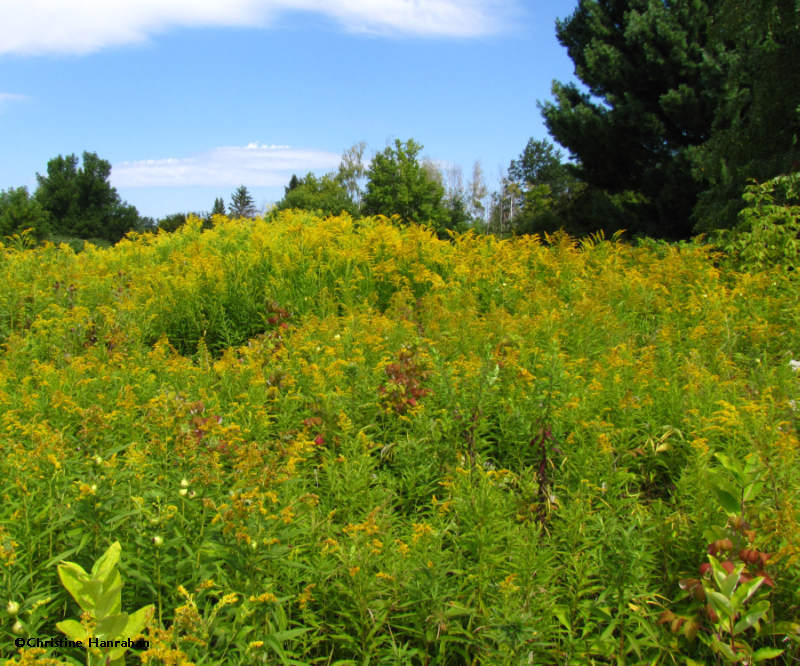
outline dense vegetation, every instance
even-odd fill
[[[130,237],[111,248],[5,248],[0,253],[0,498],[0,584],[10,601],[0,632],[5,653],[15,637],[60,635],[55,623],[81,616],[55,572],[62,559],[88,568],[114,541],[121,543],[122,610],[153,609],[144,629],[149,663],[686,663],[709,663],[728,649],[742,664],[750,653],[798,659],[800,468],[797,401],[800,396],[800,311],[795,273],[781,268],[738,273],[702,244],[628,243],[597,238],[579,243],[566,236],[503,240],[469,234],[444,242],[417,225],[400,228],[381,218],[318,217],[286,211],[270,222],[223,221],[205,231],[197,219],[173,233]],[[51,656],[82,660],[82,650],[24,649],[16,657],[25,664]],[[710,577],[708,552],[716,555],[723,575]],[[723,613],[736,608],[737,628]]]
[[[110,165],[92,152],[51,159],[34,193],[15,187],[0,194],[0,585],[7,598],[0,628],[0,654],[11,664],[100,663],[227,664],[696,664],[800,661],[800,290],[800,152],[800,34],[795,0],[584,0],[556,29],[586,89],[555,83],[554,100],[541,106],[547,126],[569,157],[547,140],[531,139],[491,193],[477,162],[467,184],[458,169],[439,170],[414,140],[396,141],[366,162],[363,142],[346,150],[336,173],[293,175],[280,202],[261,217],[245,185],[203,214],[144,219],[109,184]],[[14,645],[15,638],[146,638],[148,646],[100,651]]]

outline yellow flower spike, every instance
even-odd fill
[[[312,591],[316,584],[309,584],[304,588],[303,592],[298,595],[298,605],[300,609],[305,609],[310,601],[313,600],[313,596]]]
[[[239,602],[239,596],[235,593],[228,593],[221,598],[217,604],[217,607],[223,607],[229,605],[233,605]]]

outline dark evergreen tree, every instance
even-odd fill
[[[291,178],[288,185],[284,187],[285,191],[285,195],[286,194],[295,189],[300,185],[302,181],[298,178],[296,174],[292,174]]]
[[[223,198],[217,197],[214,202],[210,215],[212,217],[215,215],[220,215],[224,216],[226,213],[225,204]]]
[[[229,210],[230,217],[234,219],[241,218],[253,218],[256,214],[256,210],[254,202],[247,188],[243,184],[233,193]]]
[[[725,94],[717,108],[709,141],[695,151],[697,173],[710,182],[710,187],[701,195],[696,215],[699,230],[733,226],[742,203],[741,195],[749,178],[765,181],[782,174],[800,170],[800,6],[793,0],[723,0],[712,34],[719,43],[727,44]]]
[[[576,11],[564,21],[557,22],[557,35],[575,64],[576,74],[589,90],[585,93],[573,84],[553,83],[554,101],[541,106],[545,122],[553,137],[570,151],[576,162],[571,168],[578,177],[609,200],[609,204],[624,207],[629,231],[667,237],[686,237],[692,232],[691,212],[706,183],[692,169],[690,149],[707,141],[725,83],[724,46],[711,35],[712,19],[721,0],[580,0]],[[595,228],[605,227],[603,218],[590,221]]]

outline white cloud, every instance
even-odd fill
[[[471,37],[494,33],[502,29],[518,0],[228,0],[223,3],[217,0],[61,0],[3,0],[0,4],[0,53],[34,54],[55,53],[85,54],[111,46],[141,43],[154,34],[178,27],[267,27],[280,14],[290,11],[307,11],[328,16],[349,31],[391,35]]]
[[[125,162],[112,166],[111,183],[116,187],[237,186],[244,184],[249,187],[274,187],[286,184],[292,173],[303,175],[310,171],[335,169],[341,160],[339,155],[319,150],[294,148],[284,145],[270,145],[252,143],[242,147],[220,147],[193,157],[153,159]]]
[[[7,104],[20,101],[24,101],[29,99],[26,95],[7,93],[0,93],[0,112],[2,112],[4,108]]]

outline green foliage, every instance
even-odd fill
[[[740,575],[765,580],[740,609],[733,630],[754,649],[782,649],[785,664],[800,656],[796,618],[800,583],[800,449],[797,412],[800,344],[796,281],[784,272],[731,272],[705,244],[648,242],[633,246],[597,235],[581,242],[564,234],[499,239],[468,233],[443,241],[419,225],[398,226],[380,218],[316,218],[305,212],[282,211],[269,221],[220,220],[209,230],[194,218],[173,233],[134,235],[110,248],[0,247],[0,536],[1,644],[28,637],[58,635],[57,623],[80,612],[52,573],[60,561],[89,565],[116,539],[123,543],[121,609],[155,605],[157,611],[144,630],[150,649],[128,661],[234,664],[682,664],[720,661],[708,639],[717,632],[697,594],[721,588],[698,569],[708,545],[723,568],[747,562]],[[3,657],[19,661],[86,658],[82,651],[8,649]],[[770,608],[748,628],[736,627],[763,599]],[[665,607],[673,611],[677,634],[656,624]],[[691,574],[698,589],[680,586]]]
[[[49,230],[49,222],[47,214],[37,200],[29,196],[27,188],[21,187],[10,189],[0,192],[0,238],[21,232],[30,228],[34,237],[38,239],[45,237]]]
[[[742,206],[740,195],[750,178],[764,181],[800,169],[800,69],[800,11],[795,0],[722,0],[714,26],[714,39],[729,45],[724,54],[726,86],[715,113],[711,135],[707,141],[693,152],[695,172],[710,183],[701,197],[694,213],[699,231],[733,227]]]
[[[224,199],[220,197],[216,197],[210,215],[212,217],[215,215],[219,215],[224,216],[226,213]]]
[[[58,575],[63,585],[84,612],[80,621],[68,619],[57,623],[56,627],[72,641],[81,641],[87,652],[87,666],[124,666],[125,656],[128,646],[113,646],[115,642],[132,642],[139,636],[154,612],[154,607],[150,605],[143,607],[131,614],[121,611],[121,590],[123,582],[118,567],[122,547],[115,541],[96,562],[89,573],[76,563],[64,562],[58,566]],[[90,639],[97,639],[99,647],[90,646]],[[111,647],[101,647],[105,643],[112,643]]]
[[[83,238],[102,238],[112,242],[120,240],[126,232],[139,228],[139,215],[134,207],[122,202],[116,190],[108,183],[112,166],[109,162],[99,158],[96,153],[84,152],[82,166],[78,168],[78,159],[75,155],[59,156],[48,162],[46,176],[37,174],[38,186],[35,195],[36,200],[49,215],[52,233]]]
[[[326,216],[339,214],[345,212],[352,215],[356,215],[358,211],[357,206],[351,198],[347,186],[338,178],[329,173],[319,178],[309,172],[305,177],[299,179],[293,175],[292,180],[286,189],[283,199],[276,204],[276,210],[297,209],[305,210]]]
[[[719,507],[728,517],[726,527],[710,526],[703,535],[708,542],[708,561],[699,566],[700,578],[687,578],[679,581],[693,614],[686,616],[665,609],[658,622],[667,625],[672,633],[693,643],[697,637],[720,659],[727,663],[751,664],[779,657],[786,651],[776,645],[800,642],[800,624],[776,618],[769,599],[776,591],[776,581],[767,569],[775,557],[756,546],[763,538],[746,517],[759,520],[763,507],[758,506],[761,495],[766,487],[765,470],[755,454],[749,454],[741,461],[717,451],[714,457],[721,467],[707,470],[708,483]]]
[[[583,0],[568,19],[557,22],[557,35],[575,64],[576,74],[589,90],[583,93],[575,84],[553,83],[554,101],[542,105],[543,118],[552,136],[577,159],[572,171],[589,186],[613,194],[632,190],[643,203],[632,210],[627,230],[661,237],[686,238],[692,230],[690,216],[703,182],[693,177],[688,149],[707,140],[725,78],[709,31],[717,0],[694,0],[675,3]],[[609,231],[602,216],[592,217],[588,223],[594,228]]]
[[[730,262],[740,270],[762,270],[778,266],[790,271],[800,271],[800,171],[791,174],[777,177],[763,183],[753,182],[748,185],[743,196],[744,207],[739,214],[739,223],[735,229],[719,231],[716,235],[716,244],[727,253]]]
[[[175,231],[185,223],[187,218],[186,214],[182,213],[175,213],[166,216],[158,220],[158,229],[169,232]]]
[[[513,213],[513,219],[508,220],[507,226],[515,233],[551,232],[563,228],[570,232],[585,230],[579,227],[574,230],[571,225],[570,204],[580,191],[578,184],[562,160],[562,154],[548,140],[536,140],[531,138],[519,157],[510,163],[502,195],[496,200],[500,210],[492,211],[495,217]]]
[[[566,165],[562,162],[562,153],[550,142],[546,140],[538,140],[531,138],[518,158],[511,161],[508,171],[509,180],[529,189],[535,186],[547,185],[553,197],[559,197],[565,194],[573,183]]]
[[[364,214],[372,215],[398,216],[402,224],[417,223],[428,225],[433,229],[439,231],[447,227],[449,216],[443,204],[444,188],[429,175],[416,158],[423,147],[412,139],[405,142],[396,139],[393,147],[389,146],[382,152],[374,156],[367,173],[368,180],[363,202]]]
[[[232,194],[229,209],[229,215],[232,219],[247,218],[253,218],[256,214],[256,210],[253,198],[246,187],[242,185]]]

